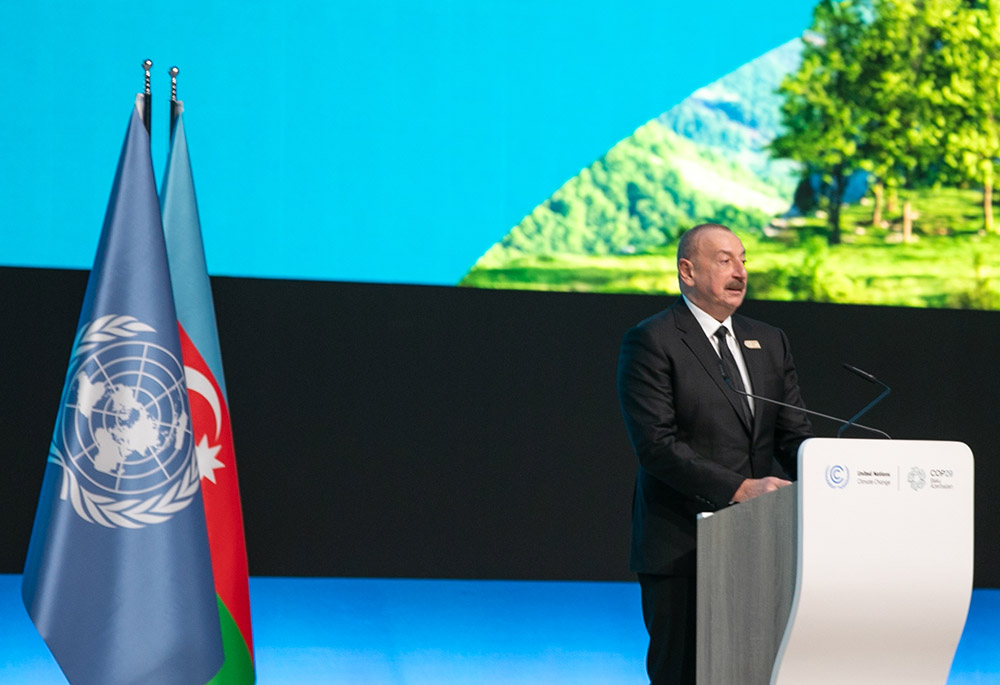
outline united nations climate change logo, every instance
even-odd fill
[[[831,488],[838,489],[842,489],[846,487],[849,481],[850,475],[849,469],[845,466],[841,465],[832,465],[827,467],[826,472],[826,482]]]
[[[915,466],[908,472],[907,480],[913,490],[917,491],[923,488],[926,483],[926,475],[923,469]]]
[[[110,527],[138,528],[165,521],[190,504],[199,487],[199,470],[193,455],[190,423],[185,396],[183,364],[168,350],[157,343],[141,340],[143,333],[156,333],[151,327],[130,316],[107,315],[87,324],[79,335],[64,394],[61,414],[53,440],[49,460],[63,467],[62,499],[69,498],[76,513],[87,521]]]

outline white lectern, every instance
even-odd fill
[[[974,460],[968,446],[956,442],[814,439],[804,442],[798,454],[798,481],[792,486],[698,519],[697,679],[698,685],[815,684],[945,683],[972,598]]]

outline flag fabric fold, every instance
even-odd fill
[[[212,679],[223,662],[222,640],[185,376],[147,130],[142,123],[143,95],[139,95],[130,117],[69,362],[24,571],[21,593],[28,612],[68,680],[74,684],[200,685]]]
[[[197,459],[199,465],[213,569],[225,650],[225,664],[212,684],[241,684],[255,682],[248,580],[248,567],[234,449],[210,282],[207,270],[193,179],[183,121],[183,104],[178,102],[178,116],[171,128],[171,145],[161,193],[162,217],[185,368]]]

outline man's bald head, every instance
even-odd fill
[[[678,244],[677,257],[678,264],[681,259],[691,260],[693,255],[697,253],[700,239],[706,233],[712,230],[720,230],[732,233],[731,229],[723,225],[714,223],[703,223],[685,231],[682,235]]]

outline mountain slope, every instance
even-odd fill
[[[777,132],[779,98],[774,92],[783,75],[796,67],[800,52],[800,40],[781,46],[698,91],[667,112],[643,125],[547,198],[477,261],[472,270],[497,268],[526,256],[636,254],[671,245],[683,229],[701,221],[717,221],[742,230],[757,230],[789,206],[794,183],[790,164],[770,161],[764,148]]]

